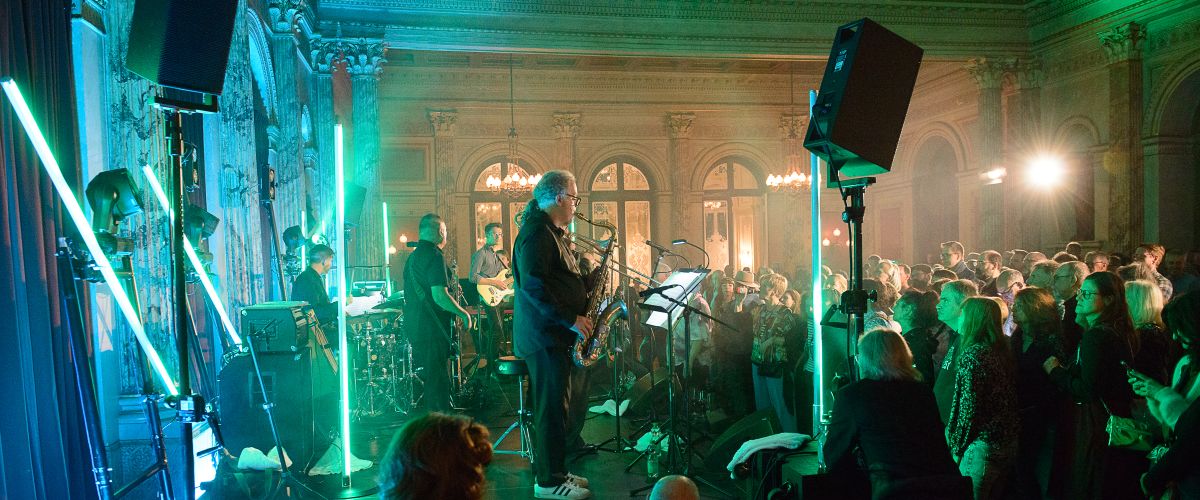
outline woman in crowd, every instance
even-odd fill
[[[794,314],[801,314],[800,307],[801,309],[801,293],[794,289],[791,289],[785,292],[780,302]]]
[[[1200,404],[1195,403],[1200,396],[1200,292],[1190,292],[1176,298],[1163,311],[1164,320],[1174,339],[1181,344],[1184,354],[1175,369],[1170,387],[1162,386],[1148,377],[1132,374],[1129,380],[1135,393],[1146,398],[1152,415],[1175,433],[1175,438],[1169,449],[1150,469],[1141,482],[1144,492],[1153,495],[1161,494],[1173,485],[1186,498],[1200,498],[1200,433]]]
[[[752,412],[754,407],[753,394],[745,389],[752,386],[752,376],[751,365],[749,361],[752,342],[752,318],[744,306],[747,288],[736,284],[732,277],[722,278],[721,286],[712,309],[714,316],[723,323],[715,323],[712,338],[715,356],[713,369],[710,373],[714,395],[714,405],[724,411],[730,417],[739,418]]]
[[[1109,272],[1098,272],[1087,276],[1077,295],[1077,321],[1085,331],[1071,362],[1066,366],[1056,357],[1050,357],[1042,367],[1057,386],[1069,394],[1078,405],[1073,431],[1075,442],[1072,461],[1073,465],[1067,498],[1136,498],[1141,494],[1137,487],[1137,478],[1147,465],[1144,454],[1107,447],[1106,423],[1109,415],[1131,417],[1131,393],[1122,363],[1132,363],[1133,329],[1126,302],[1123,283],[1117,275]]]
[[[392,441],[380,466],[380,497],[385,500],[459,499],[476,500],[484,498],[485,468],[491,461],[493,452],[487,428],[465,417],[431,413],[408,421]]]
[[[863,288],[866,292],[874,294],[875,300],[868,300],[868,305],[866,313],[863,318],[864,324],[864,332],[880,329],[900,331],[901,327],[892,320],[892,308],[897,300],[896,289],[885,283],[870,278],[863,280]]]
[[[1016,327],[1010,342],[1016,368],[1016,388],[1019,418],[1021,424],[1015,468],[1014,492],[1018,498],[1046,498],[1052,496],[1051,479],[1062,460],[1054,460],[1057,430],[1064,414],[1069,414],[1070,408],[1062,394],[1052,383],[1042,368],[1043,363],[1051,356],[1062,357],[1062,348],[1060,339],[1061,325],[1054,297],[1047,289],[1027,288],[1017,292],[1013,300],[1012,314]]]
[[[1125,282],[1126,299],[1135,333],[1133,369],[1148,376],[1161,385],[1168,382],[1170,368],[1178,358],[1178,348],[1167,333],[1162,319],[1163,297],[1160,287],[1154,282],[1145,280],[1138,280]]]
[[[959,462],[959,470],[963,475],[971,477],[976,500],[984,500],[999,496],[1016,451],[1018,428],[1017,405],[1012,357],[1002,330],[1002,317],[1000,305],[990,298],[974,297],[967,299],[963,305],[955,389],[947,429],[950,451]]]
[[[824,450],[831,472],[840,478],[858,473],[858,463],[862,463],[869,478],[874,499],[896,498],[969,499],[970,494],[952,460],[943,436],[943,427],[931,390],[920,380],[921,374],[913,368],[913,358],[901,335],[893,331],[876,330],[866,333],[859,341],[858,365],[861,379],[840,390],[836,395]],[[861,460],[854,452],[861,449]]]
[[[797,422],[792,409],[785,398],[784,375],[794,370],[803,346],[799,317],[781,304],[781,298],[787,290],[787,280],[783,275],[771,274],[764,278],[761,285],[761,298],[763,302],[752,314],[754,318],[754,334],[751,355],[755,404],[758,410],[772,408],[778,416],[784,432],[797,432]]]

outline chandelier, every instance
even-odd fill
[[[528,196],[541,179],[541,174],[526,176],[520,166],[519,140],[515,125],[515,107],[513,69],[513,57],[510,53],[509,62],[510,104],[510,128],[507,138],[507,153],[501,165],[500,176],[489,175],[485,182],[488,189],[494,193],[501,193],[511,198],[519,198]]]
[[[784,192],[797,195],[807,191],[811,184],[811,178],[801,171],[801,164],[803,153],[798,133],[800,126],[800,122],[795,112],[794,95],[794,64],[789,77],[789,87],[791,114],[782,117],[781,126],[786,132],[784,143],[784,162],[786,174],[770,174],[766,181],[767,186],[774,192]]]

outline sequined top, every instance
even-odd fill
[[[797,359],[802,343],[800,332],[801,323],[799,317],[784,306],[777,304],[766,304],[761,307],[754,323],[754,336],[750,360],[759,368],[759,375],[778,377],[782,375],[782,371]]]
[[[1014,368],[1012,362],[1001,349],[983,344],[976,344],[962,349],[959,355],[954,396],[952,403],[947,432],[950,449],[954,456],[961,456],[972,442],[978,439],[987,443],[999,453],[1010,453],[1015,451],[1019,429]]]

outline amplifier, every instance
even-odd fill
[[[310,326],[316,325],[317,321],[311,308],[306,302],[276,301],[257,304],[245,307],[241,312],[241,331],[244,336],[249,337],[258,353],[285,352],[294,352],[307,345]]]

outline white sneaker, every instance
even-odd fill
[[[567,481],[559,485],[550,487],[543,487],[535,484],[534,491],[534,498],[545,499],[579,500],[591,498],[591,492],[587,489],[571,481]]]
[[[583,488],[588,488],[589,484],[588,480],[585,478],[568,472],[566,475],[566,480],[574,483],[579,486]]]

